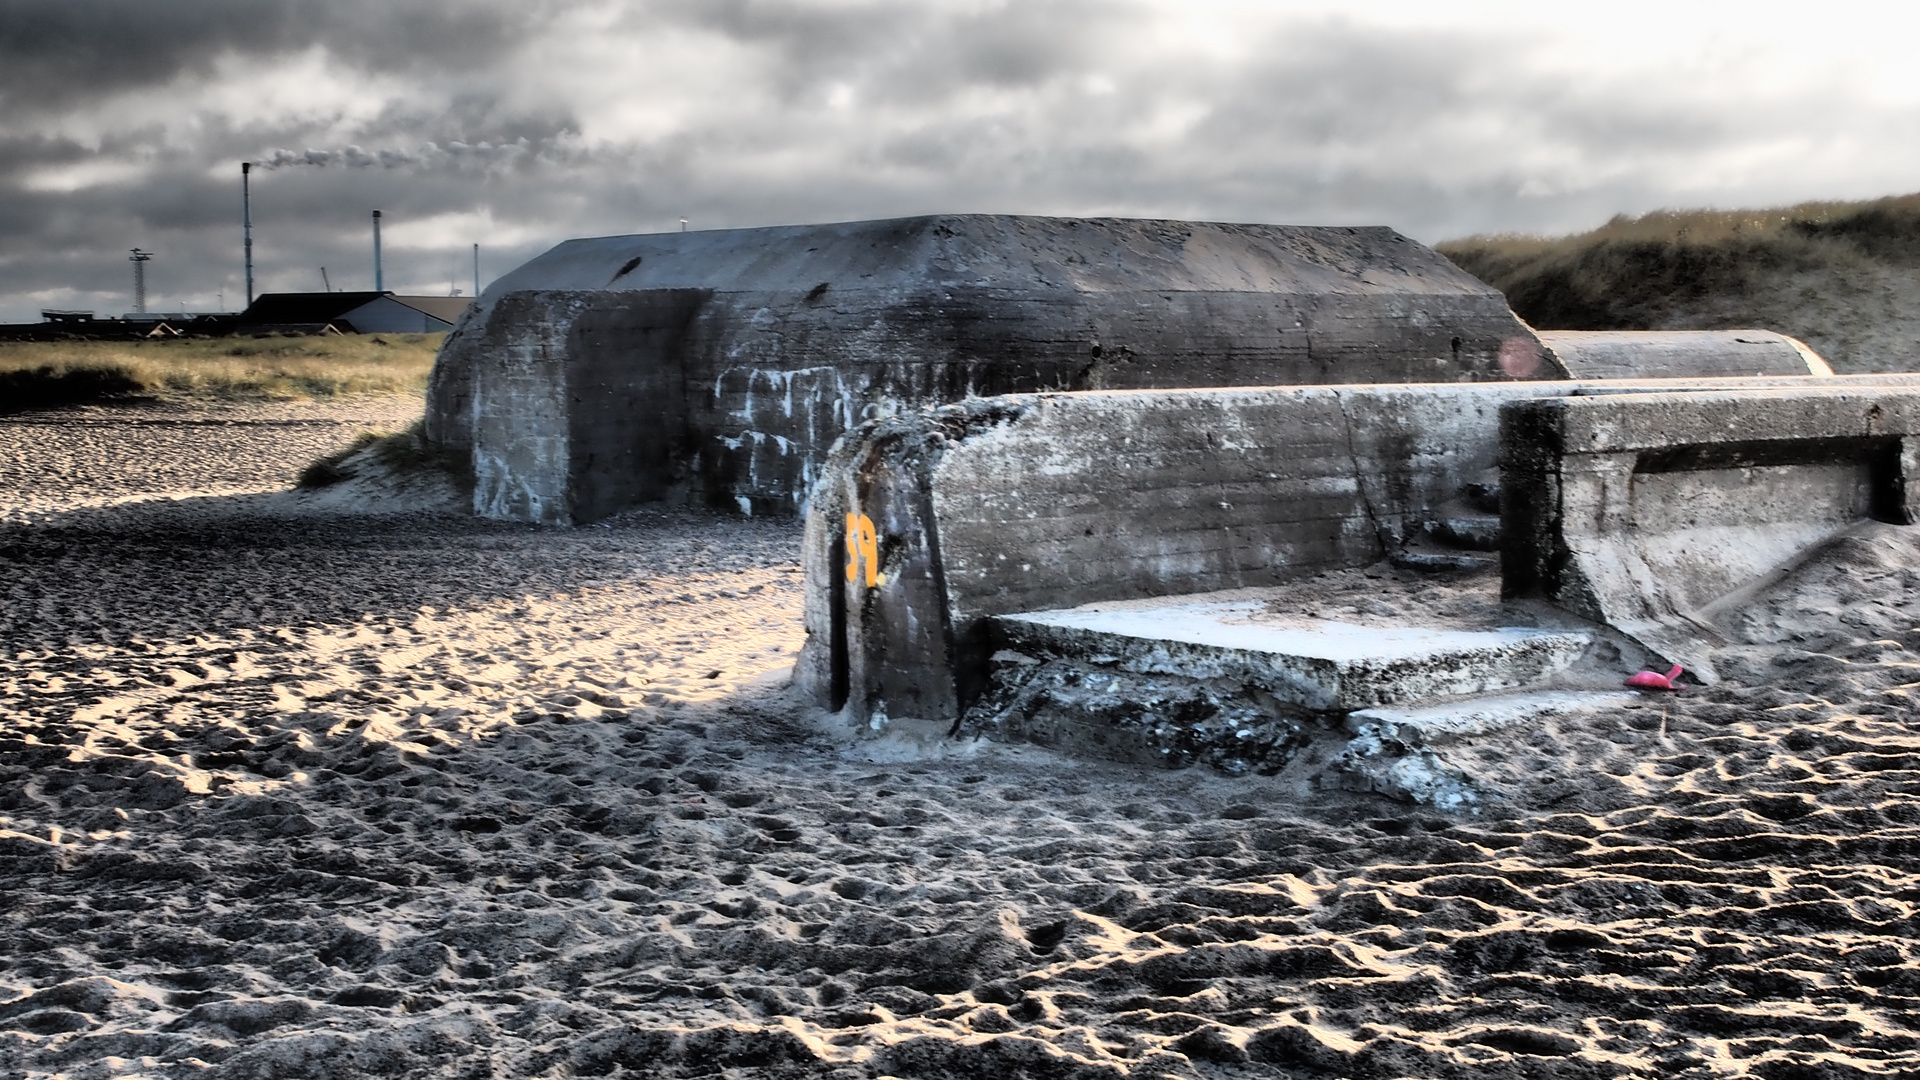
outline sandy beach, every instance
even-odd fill
[[[1464,817],[1336,790],[1304,794],[1271,778],[1135,768],[994,743],[862,742],[789,696],[784,677],[800,644],[799,524],[656,508],[570,530],[471,519],[442,488],[288,490],[303,464],[369,428],[400,429],[420,412],[417,399],[375,401],[195,410],[89,409],[0,419],[0,1076],[93,1078],[730,1076],[913,1077],[1920,1077],[1920,730],[1920,529],[1875,526],[1843,540],[1732,618],[1741,640],[1717,659],[1725,683],[1474,741],[1494,798]]]

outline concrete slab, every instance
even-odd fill
[[[1342,722],[1350,734],[1361,735],[1370,727],[1414,738],[1423,743],[1483,735],[1533,723],[1551,715],[1560,715],[1628,705],[1642,699],[1643,695],[1633,691],[1543,690],[1405,707],[1379,707],[1354,710]]]
[[[1594,642],[1589,633],[1513,627],[1469,631],[1425,626],[1384,627],[1280,615],[1258,600],[1222,601],[1188,597],[1185,601],[1152,606],[1104,605],[996,617],[993,621],[997,638],[1010,648],[1041,655],[1067,656],[1128,671],[1238,682],[1273,695],[1277,700],[1316,712],[1337,712],[1444,697],[1485,693],[1534,684],[1573,665]]]
[[[1432,575],[1383,564],[1330,572],[1278,586],[1225,591],[1206,595],[1091,604],[1073,609],[1005,616],[990,621],[996,643],[987,689],[957,726],[960,735],[1030,742],[1077,754],[1169,767],[1207,765],[1231,775],[1293,773],[1294,781],[1458,810],[1480,805],[1471,753],[1458,764],[1447,757],[1453,748],[1515,727],[1633,702],[1638,695],[1618,691],[1618,680],[1643,660],[1614,634],[1558,620],[1550,610],[1501,602],[1498,573]]]

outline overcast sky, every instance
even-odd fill
[[[1428,242],[1484,231],[1565,232],[1660,207],[1744,206],[1920,191],[1920,17],[1881,5],[1483,2],[1362,3],[1039,0],[904,3],[855,0],[166,0],[0,0],[0,321],[34,320],[40,307],[131,310],[130,247],[148,249],[151,308],[208,310],[242,305],[239,162],[253,160],[257,291],[301,290],[372,287],[368,211],[385,211],[386,286],[405,293],[472,292],[471,244],[481,244],[483,282],[569,236],[825,221],[946,212],[1148,216],[1265,222],[1386,224]]]

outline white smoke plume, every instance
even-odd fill
[[[523,137],[511,142],[468,142],[453,140],[443,145],[432,142],[423,143],[415,149],[385,148],[371,150],[352,144],[339,148],[274,149],[253,160],[254,167],[269,170],[289,167],[400,168],[468,164],[494,166],[529,160],[551,159],[561,151],[556,140],[543,140],[537,145]]]
[[[303,150],[275,149],[252,162],[258,169],[273,169],[298,166],[363,168],[376,167],[394,168],[421,163],[429,151],[438,151],[430,142],[417,151],[388,148],[370,151],[353,144],[337,149],[307,148]]]

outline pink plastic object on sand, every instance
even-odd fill
[[[1625,685],[1630,688],[1646,690],[1678,690],[1675,681],[1682,673],[1681,665],[1676,664],[1664,675],[1651,671],[1642,671],[1627,679]]]

